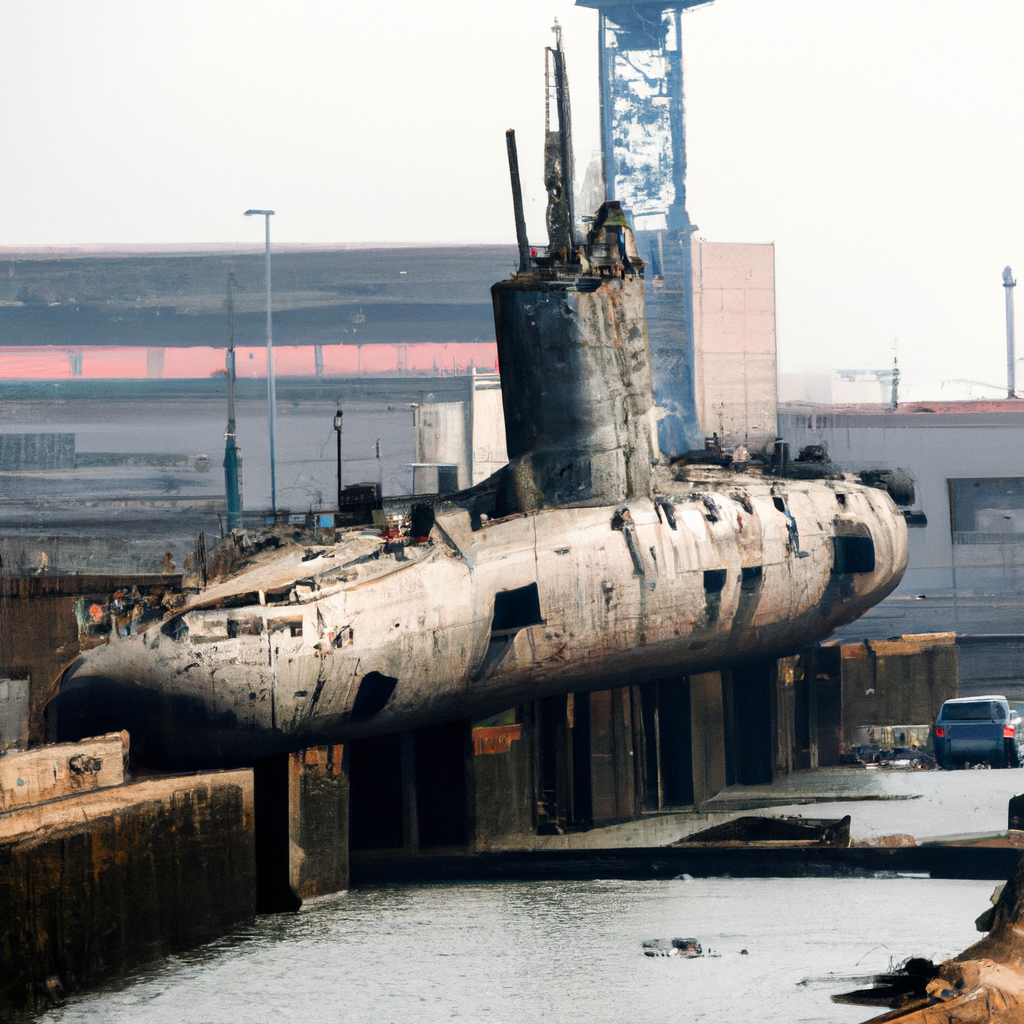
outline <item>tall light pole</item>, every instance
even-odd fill
[[[1007,354],[1007,398],[1016,398],[1015,389],[1015,334],[1013,294],[1012,290],[1016,285],[1011,269],[1008,265],[1003,271],[1003,284],[1005,291]]]
[[[271,510],[276,512],[275,438],[276,430],[276,390],[273,357],[271,297],[270,216],[274,215],[275,211],[251,209],[244,212],[246,216],[264,216],[266,225],[265,240],[266,321],[267,371],[270,447],[271,501]]]
[[[233,273],[229,273],[227,296],[228,330],[228,349],[226,365],[228,373],[228,419],[225,437],[226,442],[224,463],[228,521],[229,530],[233,531],[242,528],[241,499],[239,483],[239,450],[237,446],[235,407],[236,361],[234,345],[233,318]]]
[[[337,437],[337,506],[340,516],[342,505],[342,444],[343,412],[339,405],[333,421]]]

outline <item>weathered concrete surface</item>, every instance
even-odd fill
[[[30,681],[26,679],[13,679],[0,677],[0,752],[11,749],[23,749],[28,746],[29,734]]]
[[[342,744],[309,748],[289,755],[289,879],[292,890],[298,898],[303,900],[344,890],[349,887],[349,785]]]
[[[958,697],[958,650],[954,632],[905,636],[887,641],[866,641],[861,644],[841,644],[840,649],[843,729],[846,743],[855,743],[855,731],[861,726],[933,724],[944,701]]]
[[[0,674],[29,680],[29,742],[37,743],[43,740],[43,710],[49,697],[52,682],[64,667],[77,656],[80,650],[79,630],[75,612],[74,596],[54,595],[24,600],[0,592]]]
[[[498,849],[514,845],[536,831],[536,801],[534,779],[534,716],[532,704],[522,708],[522,721],[473,729],[474,747],[473,767],[475,818],[475,848],[479,850]]]
[[[347,752],[342,745],[312,747],[259,760],[254,769],[256,875],[256,900],[259,913],[296,912],[306,899],[348,889],[348,861],[350,841],[349,773]]]
[[[46,1004],[54,992],[75,992],[96,981],[121,974],[158,957],[214,939],[255,915],[255,875],[251,771],[235,771],[185,777],[156,779],[75,796],[3,815],[6,837],[0,840],[0,1015]]]
[[[124,782],[124,761],[128,753],[129,737],[125,731],[84,740],[78,743],[53,745],[0,756],[0,836],[6,812],[104,787],[119,786]]]
[[[592,819],[594,824],[604,824],[637,816],[641,809],[641,786],[639,758],[634,757],[637,736],[632,688],[620,687],[590,694],[590,772],[592,791]]]
[[[692,675],[689,680],[692,736],[691,743],[692,755],[693,801],[696,805],[702,804],[726,786],[726,764],[724,734],[723,691],[720,671]]]

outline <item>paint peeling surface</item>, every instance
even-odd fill
[[[682,60],[678,9],[659,10],[652,5],[646,9],[626,8],[602,17],[606,86],[610,108],[606,114],[611,142],[614,181],[611,193],[630,211],[637,231],[664,231],[670,228],[670,210],[684,202],[682,179],[686,171],[682,135]]]
[[[320,1020],[329,1004],[333,1021],[446,1022],[456,1019],[487,1022],[580,1021],[608,1024],[634,1020],[728,1022],[858,1022],[865,1016],[864,1007],[836,1005],[829,998],[852,979],[887,970],[894,950],[940,959],[972,941],[973,917],[986,905],[993,883],[904,879],[698,879],[649,882],[514,883],[364,889],[306,904],[298,914],[264,916],[253,929],[143,973],[120,987],[77,999],[39,1019],[51,1024],[176,1024],[183,1020],[247,1024],[255,1019]],[[640,943],[653,935],[693,935],[720,958],[645,958]],[[751,993],[770,993],[752,1012]]]

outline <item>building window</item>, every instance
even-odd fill
[[[950,495],[951,525],[954,544],[1018,544],[1024,537],[1024,478],[974,478],[970,479],[951,479],[947,481]]]

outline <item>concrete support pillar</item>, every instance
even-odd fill
[[[349,884],[349,791],[343,744],[309,748],[289,756],[289,878],[291,889],[300,900],[346,890]]]
[[[726,725],[726,747],[730,762],[726,777],[730,783],[749,785],[770,784],[773,780],[775,736],[777,724],[777,701],[774,661],[764,660],[740,664],[729,670],[723,695]]]
[[[417,852],[419,848],[419,839],[415,735],[411,732],[401,733],[400,763],[401,767],[403,848],[407,852]]]
[[[773,752],[773,779],[788,776],[793,771],[793,753],[795,741],[795,688],[796,658],[786,658],[774,662],[769,675],[774,680],[775,702],[775,722]]]
[[[690,676],[689,683],[691,719],[691,739],[693,792],[693,803],[698,806],[726,787],[725,735],[722,681],[721,672],[715,671]]]
[[[478,725],[471,730],[474,753],[471,784],[466,790],[470,794],[474,820],[473,836],[476,851],[513,847],[535,831],[537,812],[533,765],[535,755],[534,704],[528,704],[517,710]]]
[[[348,775],[343,745],[308,748],[300,752],[263,759],[254,768],[254,796],[257,884],[257,909],[262,913],[297,911],[303,899],[345,890],[349,883],[349,798]]]
[[[626,688],[592,692],[590,696],[590,744],[592,821],[595,825],[623,820],[640,813],[642,806],[640,781],[636,776],[643,769],[636,754],[632,688]]]
[[[807,719],[809,742],[809,766],[811,770],[817,770],[819,766],[819,760],[817,712],[818,706],[818,691],[817,682],[813,669],[813,659],[808,658],[805,663],[805,671],[808,677],[807,682]]]

